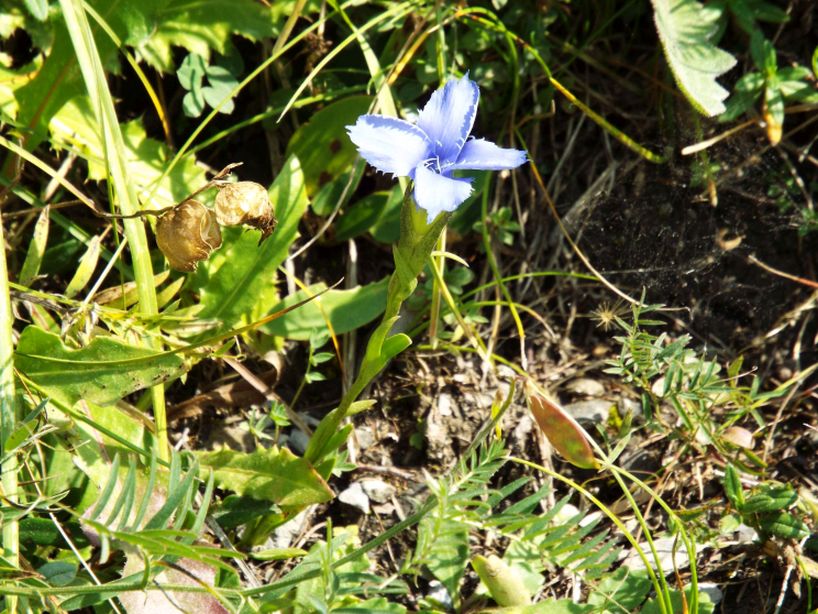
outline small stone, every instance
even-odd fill
[[[730,426],[722,434],[722,438],[726,441],[736,446],[750,450],[752,450],[754,445],[753,435],[750,431],[742,427],[736,426]]]
[[[353,482],[348,488],[341,492],[338,496],[339,501],[357,509],[363,513],[368,515],[370,512],[370,502],[361,485],[359,482]]]
[[[682,542],[672,537],[663,537],[654,540],[654,546],[659,557],[662,570],[665,574],[672,573],[674,569],[681,570],[689,567],[690,563],[688,553]],[[633,571],[645,569],[645,564],[634,549],[630,549],[622,564]],[[648,544],[645,542],[640,544],[640,548],[645,552],[650,565],[656,571],[656,564]],[[696,554],[707,546],[696,544]]]
[[[372,511],[379,515],[387,516],[392,515],[395,511],[395,506],[391,503],[383,503],[385,504],[372,505]]]
[[[307,508],[286,522],[275,529],[272,535],[265,545],[268,548],[289,548],[303,531],[310,520],[312,516],[313,512],[312,508]]]
[[[288,440],[289,447],[295,452],[302,455],[306,449],[309,442],[309,436],[298,429],[295,429],[290,432]]]
[[[715,583],[707,582],[700,582],[698,585],[699,592],[707,595],[712,603],[715,605],[719,604],[723,598],[723,592]]]
[[[596,423],[602,423],[608,419],[612,403],[603,399],[592,399],[594,400],[579,401],[565,405],[564,408],[573,418],[579,421],[583,420]]]
[[[451,395],[447,393],[440,393],[438,397],[438,411],[441,416],[452,416],[452,405],[453,403]]]
[[[443,584],[437,580],[432,580],[429,584],[429,590],[427,594],[427,599],[435,602],[448,611],[452,608],[453,604],[452,600],[447,590]]]
[[[373,446],[376,441],[374,433],[371,427],[367,426],[362,426],[355,429],[355,437],[359,447],[363,450],[365,450]]]
[[[566,384],[566,389],[576,395],[582,395],[590,397],[599,397],[605,394],[605,386],[595,379],[587,378],[578,378]]]
[[[376,503],[387,503],[396,492],[396,488],[382,480],[375,478],[365,478],[360,481],[361,487],[370,500]]]

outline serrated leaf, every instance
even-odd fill
[[[554,448],[569,462],[579,467],[588,469],[597,468],[598,464],[595,458],[585,432],[569,414],[555,402],[549,399],[538,391],[531,383],[527,381],[525,389],[527,401],[538,425]]]
[[[241,495],[261,499],[284,506],[300,507],[330,500],[333,495],[332,490],[307,461],[296,456],[286,448],[281,449],[275,447],[268,449],[260,449],[250,453],[239,452],[225,448],[214,452],[197,452],[196,456],[200,464],[201,476],[206,477],[211,470],[218,486]]]
[[[715,80],[735,65],[737,59],[713,44],[712,39],[716,32],[723,9],[713,5],[703,5],[696,0],[651,0],[654,10],[655,23],[667,60],[678,86],[696,110],[707,116],[718,115],[725,110],[724,101],[729,93]]]
[[[291,339],[306,340],[317,330],[327,330],[329,324],[336,335],[345,333],[360,327],[372,321],[383,312],[386,302],[386,293],[388,278],[374,283],[345,290],[329,290],[319,298],[273,321],[262,328],[266,333]],[[308,291],[301,291],[286,298],[271,310],[276,311],[301,301],[326,289],[326,285],[322,283],[311,286]]]
[[[130,393],[155,385],[181,373],[183,365],[182,357],[171,354],[159,354],[150,349],[135,347],[111,337],[97,336],[86,346],[80,349],[73,349],[66,346],[57,335],[43,330],[35,326],[28,326],[21,334],[15,354],[15,368],[45,395],[71,407],[81,399],[102,405],[111,405]]]

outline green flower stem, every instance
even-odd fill
[[[18,502],[18,458],[16,453],[5,449],[7,439],[15,431],[17,419],[17,408],[13,364],[13,338],[12,334],[13,316],[11,305],[10,292],[5,254],[5,243],[2,216],[0,214],[0,454],[2,479],[0,483],[1,494],[6,503],[13,505]],[[2,556],[8,564],[15,568],[19,568],[19,526],[16,518],[10,518],[3,523],[2,534]],[[15,612],[17,608],[16,598],[8,597],[6,604],[7,611]]]
[[[417,279],[430,256],[451,214],[442,212],[430,225],[426,221],[426,213],[415,205],[410,189],[406,189],[401,211],[401,226],[399,242],[393,248],[395,269],[389,280],[385,310],[381,322],[370,336],[358,374],[337,408],[324,417],[311,438],[304,457],[315,465],[341,443],[334,439],[342,422],[349,413],[356,399],[392,358],[411,345],[411,338],[402,333],[390,334],[393,326],[399,317],[401,306],[416,288]]]
[[[128,216],[140,210],[135,190],[128,178],[124,143],[112,98],[107,84],[106,77],[85,11],[82,0],[59,0],[66,24],[99,126],[101,130],[109,177],[121,214]],[[157,315],[158,311],[153,272],[143,219],[123,219],[124,231],[129,243],[141,314],[147,318]],[[164,389],[161,384],[151,388],[155,425],[160,458],[166,461],[169,457]],[[155,349],[161,349],[161,340],[149,339],[148,344]]]

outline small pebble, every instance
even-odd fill
[[[587,378],[578,378],[566,384],[566,389],[576,395],[582,395],[590,397],[599,397],[605,394],[605,386],[595,379]]]
[[[364,493],[372,502],[381,504],[389,501],[396,491],[396,488],[382,480],[375,478],[366,478],[359,481]]]
[[[579,401],[565,405],[564,408],[573,418],[580,421],[582,420],[597,423],[605,422],[608,419],[612,402],[602,399],[594,399],[592,400]]]
[[[370,514],[370,501],[359,482],[353,482],[348,488],[341,492],[338,496],[339,501],[357,509],[365,514]]]

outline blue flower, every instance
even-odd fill
[[[382,172],[411,178],[414,185],[414,198],[417,205],[426,210],[429,223],[442,211],[453,211],[472,193],[471,178],[452,178],[452,172],[460,169],[483,170],[497,170],[512,169],[526,162],[526,152],[514,149],[502,148],[486,140],[470,137],[478,106],[479,88],[467,75],[460,79],[451,79],[441,88],[435,91],[419,115],[416,125],[404,120],[376,115],[361,115],[355,124],[347,127],[349,136],[367,162]]]

